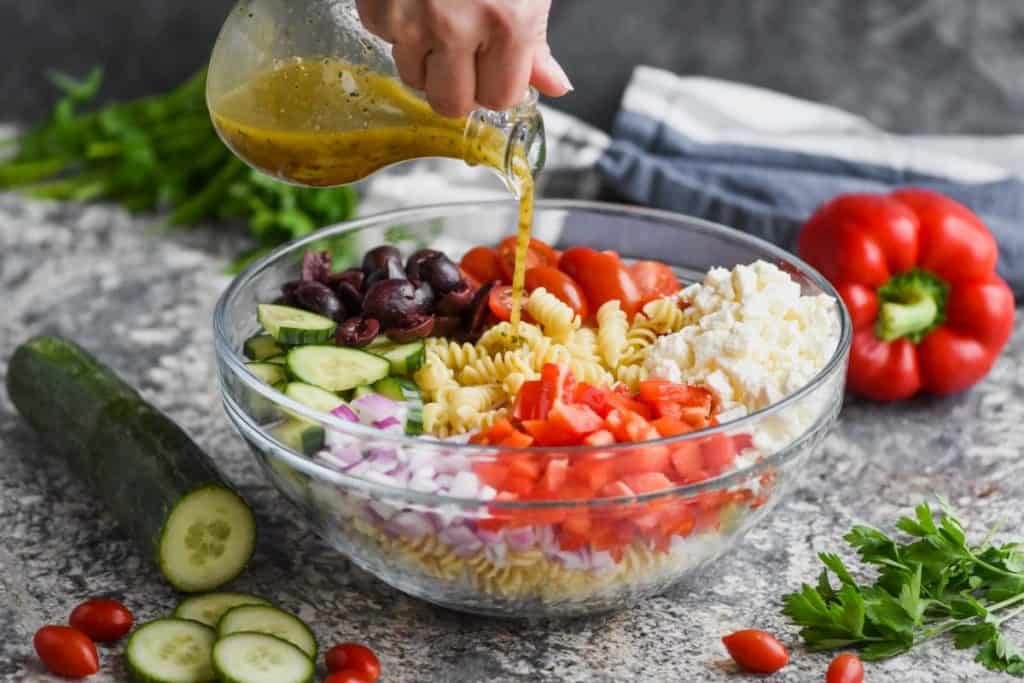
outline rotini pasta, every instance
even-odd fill
[[[532,291],[525,305],[526,311],[539,323],[545,335],[559,343],[568,343],[574,331],[580,328],[581,324],[579,316],[568,306],[555,296],[542,287]]]
[[[483,333],[477,343],[478,350],[492,355],[501,351],[520,348],[530,345],[545,337],[540,328],[530,323],[520,322],[517,334],[513,334],[511,323],[506,321],[497,324]]]
[[[436,357],[453,372],[457,372],[469,364],[486,355],[485,351],[469,343],[460,343],[439,338],[428,338],[426,342],[426,353],[428,357],[432,355]]]
[[[483,356],[463,368],[457,377],[460,384],[467,385],[476,385],[494,383],[501,383],[509,374],[516,373],[528,374],[532,372],[529,354],[526,350],[510,350],[504,352],[500,352],[492,356]]]
[[[609,300],[600,307],[597,312],[598,334],[598,346],[603,359],[607,367],[616,368],[626,351],[629,326],[628,317],[622,309],[619,300]]]
[[[679,299],[674,295],[653,300],[644,305],[641,311],[634,320],[633,325],[647,328],[659,335],[673,333],[679,330],[683,325],[684,314],[679,304]]]
[[[637,391],[639,387],[640,382],[648,378],[648,372],[642,364],[635,365],[621,365],[617,367],[615,372],[616,380],[621,383],[626,385],[631,391]]]

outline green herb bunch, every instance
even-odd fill
[[[948,633],[957,649],[977,648],[976,661],[993,670],[1024,676],[1024,653],[1006,638],[1002,628],[1005,622],[1024,611],[1024,555],[1018,543],[993,545],[991,532],[979,545],[969,545],[963,527],[944,502],[937,522],[928,503],[917,506],[914,517],[902,517],[895,526],[909,537],[904,543],[870,527],[855,526],[844,538],[864,563],[879,568],[875,581],[870,584],[859,583],[837,555],[822,552],[819,557],[825,566],[815,586],[804,584],[799,592],[784,596],[784,614],[801,628],[801,635],[810,650],[857,649],[864,660],[878,660],[901,654],[926,641]],[[831,575],[839,581],[838,588],[833,586]]]
[[[211,123],[205,100],[206,69],[168,93],[83,111],[96,96],[102,82],[102,71],[95,69],[81,81],[56,73],[52,78],[63,94],[45,122],[8,143],[17,146],[14,154],[0,165],[0,188],[19,188],[32,197],[81,201],[111,199],[134,211],[169,210],[170,225],[191,225],[211,219],[244,219],[259,246],[236,262],[235,267],[281,243],[306,235],[325,225],[352,218],[357,197],[351,188],[315,189],[290,186],[253,171],[236,158],[219,139]]]

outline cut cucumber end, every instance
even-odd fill
[[[145,683],[211,683],[217,679],[213,666],[212,654],[216,637],[214,629],[195,621],[176,618],[165,618],[149,622],[141,626],[130,636],[125,649],[125,658],[133,679]]]
[[[294,307],[272,304],[258,304],[257,309],[257,320],[267,333],[281,345],[320,344],[332,340],[337,324],[331,319]]]
[[[313,680],[315,669],[313,661],[300,649],[291,643],[268,634],[239,632],[219,639],[213,649],[213,666],[219,679],[225,683],[308,683]]]
[[[322,448],[325,438],[325,430],[319,425],[295,418],[287,420],[273,428],[271,432],[280,442],[290,449],[310,456]]]
[[[243,351],[246,357],[253,361],[263,361],[276,356],[282,355],[285,351],[270,334],[260,334],[252,337],[245,341],[243,347]]]
[[[270,605],[269,601],[257,596],[249,594],[232,592],[217,592],[191,596],[179,603],[174,612],[174,617],[181,619],[188,619],[199,622],[211,627],[215,627],[224,613],[233,608],[244,605]]]
[[[255,521],[251,510],[242,498],[232,490],[218,484],[197,489],[183,496],[170,512],[162,530],[158,551],[158,563],[162,572],[175,588],[184,592],[198,592],[212,590],[237,577],[249,561],[255,547]]]
[[[292,614],[273,606],[245,605],[230,609],[222,616],[217,625],[217,635],[220,640],[232,634],[245,632],[265,634],[278,637],[296,646],[311,659],[315,659],[317,652],[317,642],[312,630],[302,621]]]
[[[287,374],[283,365],[260,361],[262,362],[252,362],[246,363],[247,368],[258,378],[265,383],[272,386],[287,381]]]
[[[339,397],[333,393],[315,386],[301,382],[290,382],[285,389],[285,395],[304,405],[320,412],[328,413],[345,402]]]
[[[425,343],[421,340],[403,344],[383,343],[368,347],[367,350],[371,353],[382,357],[390,362],[390,374],[401,376],[410,377],[425,363]]]

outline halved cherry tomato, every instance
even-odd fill
[[[488,304],[491,311],[496,318],[503,321],[507,321],[511,319],[512,301],[512,287],[509,285],[495,285],[491,290],[488,296]]]
[[[829,665],[826,675],[826,683],[862,683],[864,679],[864,670],[862,662],[855,654],[849,653],[843,653],[836,656]]]
[[[133,621],[132,613],[121,603],[115,600],[103,598],[95,598],[86,601],[76,607],[71,613],[69,619],[69,625],[83,632],[93,640],[99,642],[110,642],[117,641],[130,631]]]
[[[325,662],[329,672],[350,672],[363,676],[368,683],[372,683],[378,679],[381,671],[381,667],[379,659],[370,649],[363,645],[355,643],[344,643],[331,647],[325,654]]]
[[[99,668],[99,658],[95,644],[85,633],[73,627],[49,625],[38,629],[33,640],[34,648],[49,672],[60,676],[78,678],[95,674]]]
[[[531,237],[526,256],[526,270],[539,266],[557,266],[560,257],[549,245],[538,239]],[[497,250],[500,258],[500,264],[505,282],[511,283],[514,271],[517,240],[517,236],[513,235],[503,240],[499,245]]]
[[[567,305],[584,320],[588,317],[589,312],[588,303],[580,286],[569,276],[555,267],[547,265],[534,267],[527,270],[525,278],[525,289],[529,291],[542,287]]]
[[[773,636],[765,631],[753,629],[747,629],[736,632],[721,638],[730,655],[739,666],[747,671],[757,673],[773,673],[784,667],[789,662],[789,655],[787,649]]]
[[[643,302],[674,294],[680,290],[681,286],[675,274],[670,267],[663,263],[655,261],[639,261],[628,266],[631,275],[640,293]]]
[[[480,283],[503,280],[504,275],[498,250],[490,247],[478,246],[469,250],[460,261],[460,268],[471,277]]]
[[[641,295],[629,271],[617,255],[596,251],[588,247],[572,247],[563,253],[558,265],[560,269],[575,280],[582,289],[590,309],[595,311],[608,300],[617,299],[628,316],[632,317],[640,307]]]

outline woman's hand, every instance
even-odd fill
[[[547,41],[547,23],[551,0],[356,0],[360,16],[368,30],[393,44],[393,55],[401,78],[409,86],[425,92],[430,105],[441,115],[460,118],[478,106],[499,110],[513,106],[522,100],[530,84],[548,96],[561,96],[572,89],[571,83],[551,53]]]

